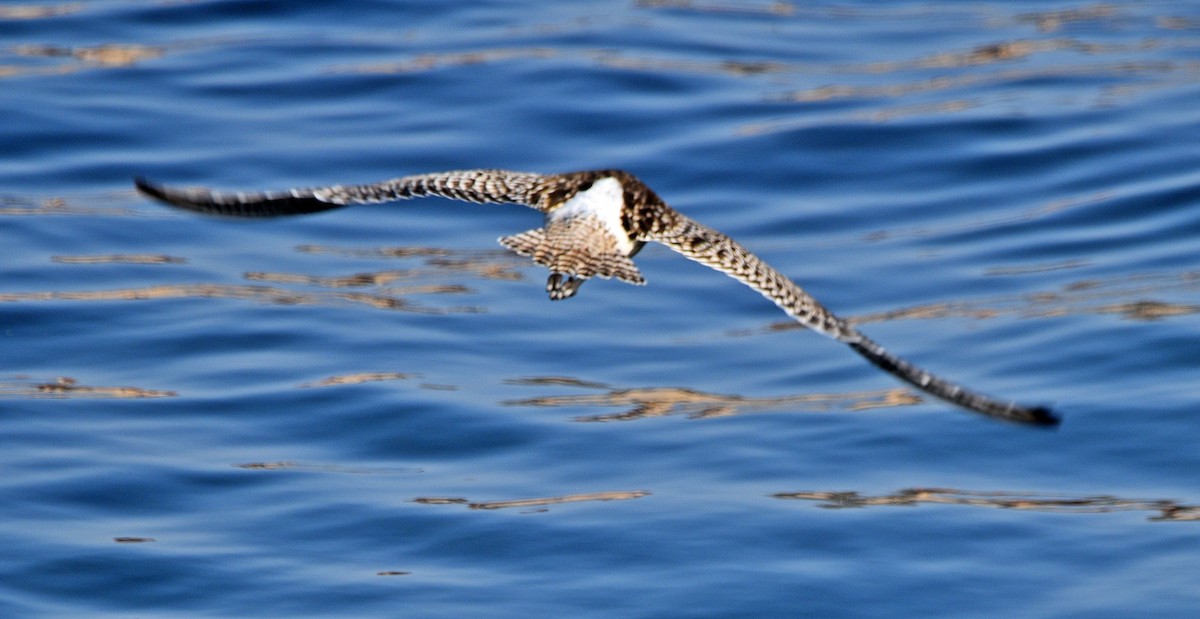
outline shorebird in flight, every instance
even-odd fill
[[[646,242],[658,242],[690,259],[724,273],[759,292],[801,324],[845,344],[883,370],[929,394],[970,410],[1005,420],[1042,425],[1056,425],[1059,419],[1045,407],[1027,407],[981,395],[934,375],[894,355],[831,312],[798,285],[726,235],[690,219],[670,207],[639,179],[622,170],[584,171],[550,175],[499,170],[467,170],[406,176],[375,184],[335,186],[267,192],[216,192],[205,189],[177,189],[136,178],[135,183],[140,192],[176,207],[209,214],[242,217],[271,217],[314,213],[355,204],[377,203],[427,196],[433,196],[478,203],[502,203],[526,205],[544,213],[543,227],[498,239],[502,245],[550,269],[546,288],[551,300],[569,299],[589,277],[615,278],[638,286],[645,282],[632,258]]]

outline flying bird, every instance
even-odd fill
[[[674,210],[634,175],[621,170],[596,170],[547,175],[501,170],[464,170],[406,176],[374,184],[334,186],[266,192],[216,192],[203,188],[181,189],[155,184],[140,178],[134,180],[140,192],[170,205],[202,213],[238,217],[273,217],[314,213],[356,204],[366,204],[432,196],[477,203],[523,204],[544,213],[544,226],[498,240],[501,244],[550,270],[546,288],[551,301],[575,297],[583,283],[592,277],[613,278],[640,286],[646,282],[631,258],[648,242],[656,242],[727,275],[756,290],[804,326],[846,344],[876,366],[923,391],[958,406],[999,419],[1048,426],[1060,422],[1048,408],[1022,406],[974,392],[935,375],[889,352],[819,303],[815,298],[727,235],[703,225]]]

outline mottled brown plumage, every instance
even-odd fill
[[[504,246],[550,269],[546,290],[553,301],[574,296],[584,281],[596,276],[642,285],[645,281],[631,259],[646,242],[658,242],[693,260],[729,275],[762,294],[801,324],[844,343],[882,369],[932,395],[983,414],[1012,421],[1054,426],[1059,420],[1046,409],[1003,402],[962,388],[895,356],[832,313],[799,286],[727,236],[676,212],[635,176],[620,170],[599,170],[550,175],[494,170],[470,170],[408,176],[375,184],[296,189],[276,192],[228,193],[197,189],[174,189],[138,179],[135,184],[145,194],[175,206],[204,213],[245,217],[264,217],[313,213],[353,204],[376,203],[431,195],[470,202],[524,204],[545,213],[544,227],[499,239]]]

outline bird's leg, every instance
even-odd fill
[[[552,272],[547,281],[546,289],[551,300],[561,300],[574,296],[584,280],[583,279],[568,275],[564,281],[562,273]]]

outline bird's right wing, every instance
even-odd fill
[[[1041,407],[1028,407],[996,399],[967,389],[927,371],[893,354],[835,315],[799,286],[728,236],[692,220],[663,205],[657,213],[657,224],[643,234],[643,240],[661,243],[690,259],[724,273],[757,291],[803,325],[846,344],[869,361],[899,379],[945,401],[985,415],[1011,421],[1041,425],[1055,425],[1060,422],[1048,409]]]
[[[477,203],[509,203],[541,208],[542,187],[547,177],[538,174],[500,170],[464,170],[402,177],[378,183],[361,185],[346,185],[265,192],[215,192],[204,188],[182,189],[156,184],[142,178],[135,179],[135,186],[144,194],[176,207],[208,214],[241,217],[270,217],[309,214],[356,204],[378,203],[427,196],[436,196]]]
[[[799,286],[728,236],[664,206],[659,217],[663,223],[657,230],[645,234],[643,240],[658,242],[690,259],[730,276],[758,292],[804,326],[841,341],[858,334],[855,330],[825,307]]]

